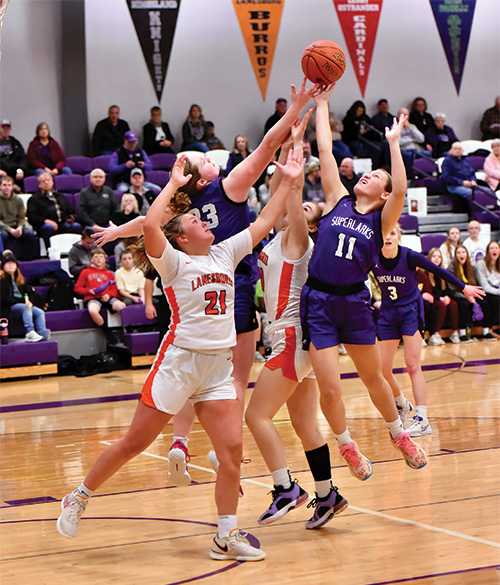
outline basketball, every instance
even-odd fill
[[[304,74],[311,82],[326,86],[338,81],[342,76],[345,70],[345,55],[341,47],[333,41],[325,40],[320,40],[313,43],[306,48],[301,59],[301,64]]]

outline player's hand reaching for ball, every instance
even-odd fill
[[[293,184],[303,171],[305,162],[304,156],[303,158],[302,153],[299,148],[298,150],[290,150],[287,159],[285,166],[277,162],[273,163],[282,171],[282,180],[286,181]]]
[[[329,98],[330,98],[334,88],[336,84],[334,83],[326,87],[316,86],[319,88],[313,96],[314,100],[317,105],[323,102],[328,102]]]
[[[394,116],[392,128],[386,128],[385,135],[386,138],[389,143],[393,143],[398,142],[403,127],[408,119],[408,115],[402,114],[398,120]]]

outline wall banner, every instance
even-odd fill
[[[476,0],[430,0],[430,2],[443,47],[450,69],[457,92],[459,94],[470,36],[476,2]]]
[[[130,12],[153,84],[155,92],[160,103],[174,35],[181,0],[126,0]]]
[[[270,73],[280,26],[282,13],[285,0],[261,0],[257,3],[252,3],[247,0],[232,0],[246,45],[263,100],[265,100]]]
[[[333,0],[345,40],[362,95],[364,97],[378,26],[379,19],[383,0]]]

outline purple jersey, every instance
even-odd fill
[[[383,241],[381,230],[381,209],[367,214],[362,214],[355,210],[355,201],[350,195],[341,198],[335,207],[326,215],[319,220],[318,235],[309,265],[309,276],[326,283],[337,286],[347,286],[364,282],[376,256],[382,247]]]

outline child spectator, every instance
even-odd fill
[[[108,343],[114,345],[119,342],[115,334],[107,325],[100,312],[103,307],[114,312],[119,312],[127,305],[118,299],[118,292],[114,278],[114,273],[106,268],[107,255],[102,249],[97,248],[91,251],[91,264],[82,270],[75,285],[74,289],[75,293],[83,297],[87,308],[92,319],[97,326],[102,329],[106,336]]]
[[[469,236],[463,243],[469,254],[470,259],[473,266],[485,255],[485,250],[486,246],[480,235],[481,230],[481,226],[479,222],[475,220],[469,222],[467,230],[469,234]]]
[[[116,284],[120,299],[128,306],[135,304],[141,304],[145,302],[144,290],[145,284],[145,278],[143,273],[139,269],[135,267],[135,262],[131,249],[126,249],[121,252],[120,256],[121,268],[115,271]]]

